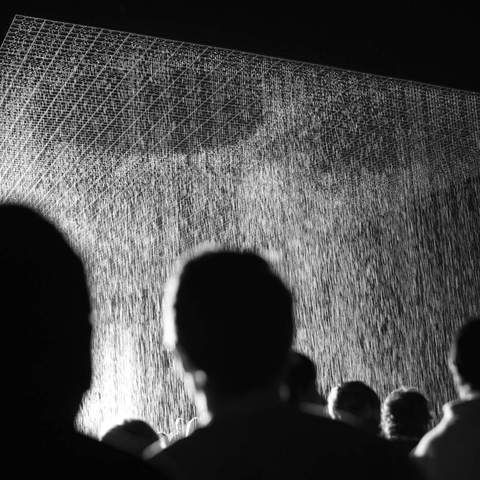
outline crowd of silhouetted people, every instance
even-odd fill
[[[365,479],[480,479],[480,318],[467,318],[452,339],[448,365],[459,397],[444,406],[443,417],[434,427],[428,400],[418,389],[399,387],[382,401],[372,388],[359,380],[340,383],[325,397],[317,381],[317,367],[309,357],[292,349],[294,322],[292,293],[267,261],[253,252],[210,247],[199,249],[183,259],[165,287],[162,301],[164,345],[157,347],[173,349],[183,368],[185,382],[195,399],[197,417],[184,422],[180,418],[175,432],[159,433],[141,419],[131,419],[107,431],[99,442],[75,430],[74,422],[85,392],[91,387],[91,302],[84,264],[63,234],[45,216],[25,206],[7,204],[0,206],[0,246],[3,377],[3,394],[6,449],[4,470],[19,478],[34,474],[39,477],[83,478],[119,475],[123,478],[206,479],[314,479],[327,477]]]

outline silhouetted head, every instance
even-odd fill
[[[148,423],[142,420],[126,420],[125,422],[110,429],[103,435],[101,441],[111,446],[136,456],[141,457],[146,448],[150,446],[155,442],[159,441],[159,436]]]
[[[183,264],[177,274],[169,283],[164,299],[165,343],[177,349],[188,369],[204,372],[210,389],[227,394],[235,395],[258,389],[280,380],[291,345],[294,327],[291,294],[266,261],[254,253],[222,250],[211,250],[197,253]]]
[[[381,402],[376,392],[364,383],[359,381],[349,381],[341,384],[333,388],[330,392],[328,398],[328,409],[329,413],[332,418],[348,422],[377,435],[380,428],[380,412]]]
[[[381,425],[384,436],[389,439],[402,437],[407,438],[419,439],[425,435],[429,428],[431,417],[429,406],[426,397],[417,390],[412,388],[402,388],[392,391],[383,402],[381,416]]]
[[[289,357],[285,378],[285,382],[290,394],[289,398],[291,403],[295,404],[308,403],[313,403],[324,406],[326,405],[326,400],[322,397],[318,391],[316,366],[312,360],[305,354],[295,351],[291,351]]]
[[[71,428],[84,392],[89,388],[91,373],[90,348],[91,327],[89,322],[90,302],[85,274],[82,262],[56,227],[38,213],[26,207],[15,205],[0,205],[0,313],[2,317],[3,349],[3,367],[7,374],[3,376],[7,390],[12,392],[12,409],[35,429]]]
[[[473,392],[480,393],[480,317],[472,317],[459,329],[452,344],[449,360],[450,367],[458,391],[461,397]]]

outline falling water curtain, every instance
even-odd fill
[[[296,295],[297,347],[312,356],[319,368],[319,383],[325,391],[341,380],[362,379],[383,394],[400,385],[417,386],[431,398],[436,411],[454,394],[445,363],[445,352],[452,333],[466,315],[480,312],[480,159],[479,98],[478,94],[204,46],[17,15],[0,49],[0,199],[30,203],[58,222],[84,256],[88,269],[94,304],[94,381],[78,419],[80,428],[95,435],[125,417],[143,417],[160,430],[172,430],[176,416],[191,417],[195,411],[173,366],[171,355],[161,348],[161,301],[163,284],[179,254],[206,240],[241,247],[253,247],[269,255]]]

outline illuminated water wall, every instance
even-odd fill
[[[58,221],[84,255],[88,266],[95,304],[94,383],[78,421],[84,430],[94,433],[124,417],[143,417],[160,429],[169,430],[176,416],[192,417],[193,409],[174,370],[171,356],[161,349],[160,304],[164,280],[178,254],[202,241],[211,240],[238,246],[251,246],[275,254],[276,264],[295,291],[299,348],[312,355],[319,366],[319,381],[325,390],[342,380],[361,379],[373,385],[382,395],[402,384],[420,387],[431,397],[436,409],[454,394],[443,360],[451,333],[465,315],[480,312],[480,157],[479,96],[471,93],[132,34],[16,16],[0,50],[0,199],[30,202]]]

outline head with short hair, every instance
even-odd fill
[[[327,403],[318,391],[316,364],[306,355],[297,351],[291,351],[287,367],[285,378],[285,382],[290,394],[290,402],[296,404],[304,402],[311,402],[324,405]]]
[[[381,419],[381,423],[383,434],[388,438],[397,438],[402,437],[420,439],[428,431],[431,418],[428,402],[425,396],[416,389],[402,387],[391,392],[386,398],[382,406]]]
[[[89,322],[90,302],[85,272],[81,260],[57,228],[40,214],[28,207],[10,204],[0,205],[0,309],[3,318],[2,329],[5,344],[15,345],[13,357],[7,355],[5,349],[3,362],[12,362],[12,368],[8,369],[8,389],[15,392],[15,401],[11,408],[22,411],[20,416],[38,429],[44,427],[49,428],[55,424],[72,425],[83,395],[90,385],[91,373],[90,347],[91,327]]]
[[[294,327],[291,294],[279,277],[264,259],[252,252],[217,249],[199,251],[184,262],[177,273],[169,283],[164,298],[165,343],[179,352],[194,369],[202,371],[207,378],[211,389],[228,394],[237,394],[264,387],[270,383],[280,381],[292,341]]]
[[[341,384],[333,388],[330,392],[328,398],[328,412],[332,418],[348,422],[373,433],[378,434],[380,426],[380,411],[381,403],[379,398],[375,391],[363,382],[357,381],[350,381]]]
[[[451,347],[449,359],[449,365],[453,375],[457,389],[460,391],[480,392],[480,317],[470,317],[467,321],[457,332]]]
[[[107,431],[102,437],[101,441],[113,447],[131,454],[141,457],[145,449],[155,442],[159,441],[159,436],[148,423],[142,420],[135,419],[133,420],[126,420],[121,424],[114,427]]]

